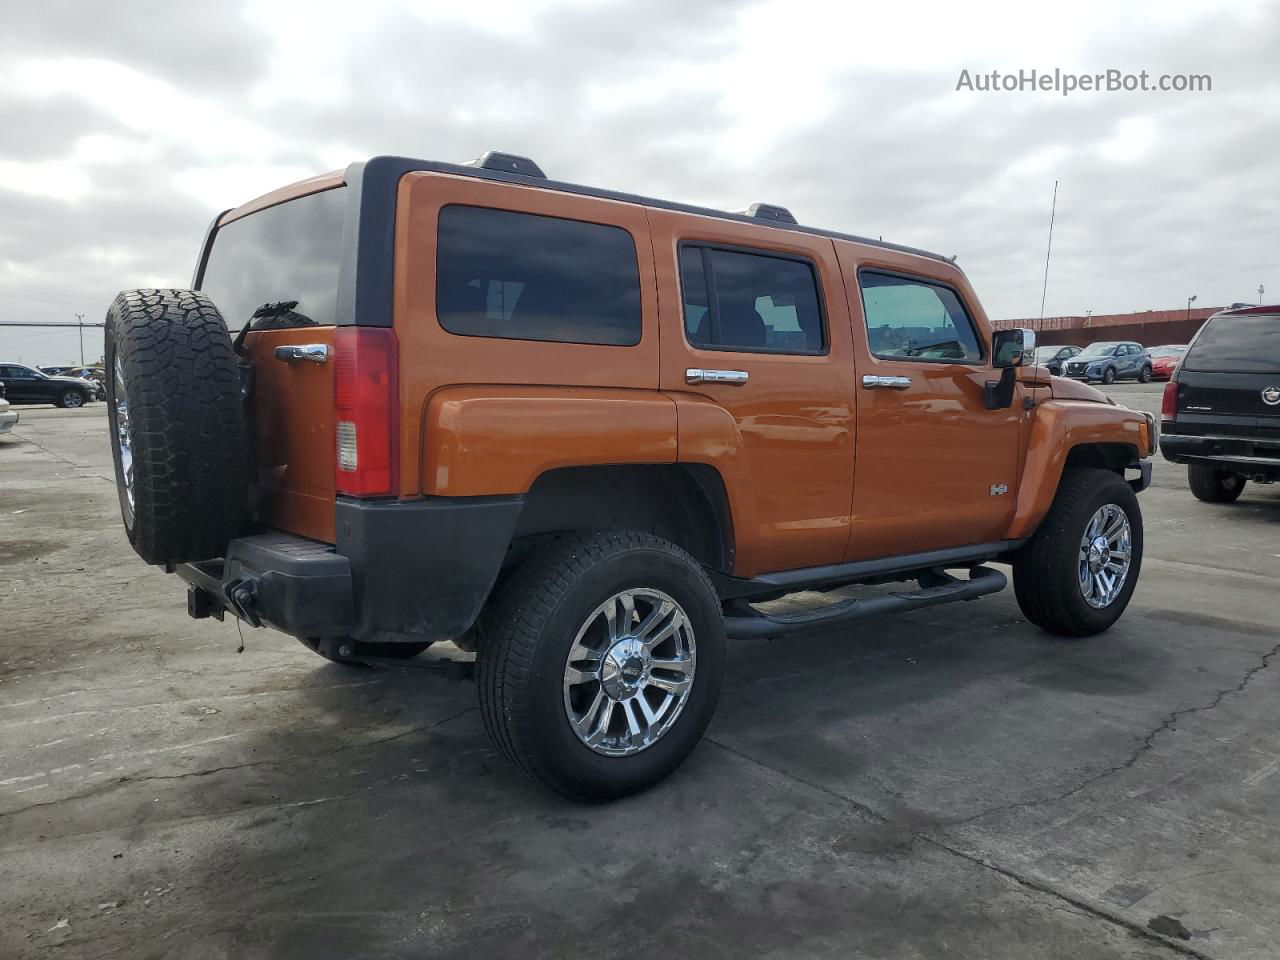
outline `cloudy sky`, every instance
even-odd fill
[[[187,284],[204,229],[212,214],[287,182],[382,152],[463,161],[491,147],[533,156],[551,177],[734,210],[760,200],[787,205],[804,222],[957,254],[994,318],[1038,315],[1053,180],[1061,181],[1045,315],[1179,307],[1194,293],[1204,306],[1256,298],[1260,282],[1280,300],[1280,70],[1280,3],[1077,2],[1052,8],[1028,2],[855,4],[715,1],[414,3],[383,0],[225,3],[137,0],[121,5],[91,0],[5,1],[0,42],[0,321],[99,320],[117,288]],[[960,73],[1041,71],[1209,74],[1212,92],[957,92]],[[78,360],[77,333],[0,329],[0,358],[48,364]],[[101,335],[85,337],[87,360],[101,353]]]

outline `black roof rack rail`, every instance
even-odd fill
[[[483,169],[499,171],[541,179],[546,179],[546,175],[534,161],[527,157],[493,150],[486,152],[480,157],[465,163],[464,165]]]
[[[776,205],[761,203],[753,203],[744,211],[743,215],[759,219],[764,219],[791,224],[799,224],[794,216],[787,208]]]

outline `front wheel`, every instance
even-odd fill
[[[481,714],[494,747],[528,775],[573,800],[599,802],[633,794],[656,784],[677,768],[697,744],[715,709],[726,652],[721,606],[709,578],[693,558],[671,543],[639,532],[590,532],[559,536],[535,548],[499,588],[482,618],[477,663]]]
[[[1107,385],[1115,384],[1116,376],[1115,368],[1109,367],[1104,370],[1102,377],[1102,382]]]
[[[1188,469],[1188,482],[1192,493],[1199,500],[1212,503],[1225,503],[1234,502],[1242,493],[1246,482],[1245,478],[1231,471],[1220,470],[1211,466],[1202,464],[1189,464]]]
[[[1067,636],[1090,636],[1106,630],[1122,615],[1131,597],[1139,575],[1143,549],[1142,517],[1135,493],[1123,477],[1104,469],[1084,468],[1065,471],[1054,500],[1035,535],[1019,552],[1013,562],[1015,596],[1026,619],[1049,632]]]
[[[85,401],[85,397],[82,392],[73,388],[64,391],[60,396],[58,400],[58,405],[63,408],[74,409],[82,407]]]

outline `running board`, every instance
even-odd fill
[[[800,614],[775,616],[762,613],[740,599],[726,602],[725,632],[730,638],[746,639],[777,638],[842,624],[872,616],[905,612],[945,603],[971,600],[1003,590],[1008,580],[1001,571],[977,565],[970,570],[970,580],[960,580],[940,570],[925,571],[917,579],[921,588],[915,591],[886,593],[868,597],[851,599],[814,611]]]

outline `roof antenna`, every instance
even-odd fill
[[[1055,178],[1053,193],[1046,260],[1042,293],[1042,300],[1036,334],[1042,333],[1045,304],[1047,293],[1047,282],[1052,245],[1053,226],[1056,213],[1056,197],[1059,181]]]

